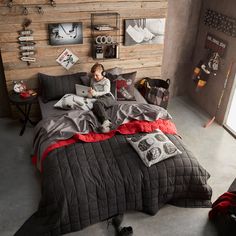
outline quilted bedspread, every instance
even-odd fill
[[[59,235],[80,230],[90,225],[130,210],[142,211],[153,216],[166,203],[187,207],[210,207],[212,191],[207,182],[209,174],[199,163],[192,153],[188,150],[178,135],[167,135],[171,141],[175,144],[182,153],[158,163],[148,168],[143,163],[137,154],[126,140],[126,137],[131,135],[116,134],[109,139],[97,142],[88,142],[78,141],[69,145],[62,146],[49,152],[47,156],[42,163],[43,167],[42,178],[42,197],[39,206],[38,211],[30,217],[15,235],[20,236],[35,235],[33,236]]]

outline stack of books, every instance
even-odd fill
[[[113,30],[115,28],[107,24],[103,24],[101,25],[96,25],[95,24],[94,29],[101,31],[109,30]]]

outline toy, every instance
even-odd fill
[[[200,61],[196,67],[194,68],[193,77],[194,82],[196,82],[197,86],[197,91],[199,88],[203,88],[206,84],[212,73],[215,77],[217,71],[219,70],[220,57],[218,52],[211,52],[209,57],[208,58],[205,62],[201,60]]]

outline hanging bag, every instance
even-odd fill
[[[166,109],[167,109],[169,98],[169,93],[170,79],[164,80],[158,79],[144,78],[145,80],[145,96],[144,96],[147,101],[148,102],[152,104],[160,106]]]

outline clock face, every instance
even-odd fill
[[[15,86],[13,88],[14,92],[18,93],[23,92],[26,88],[25,84],[21,83],[17,83],[13,85]]]

